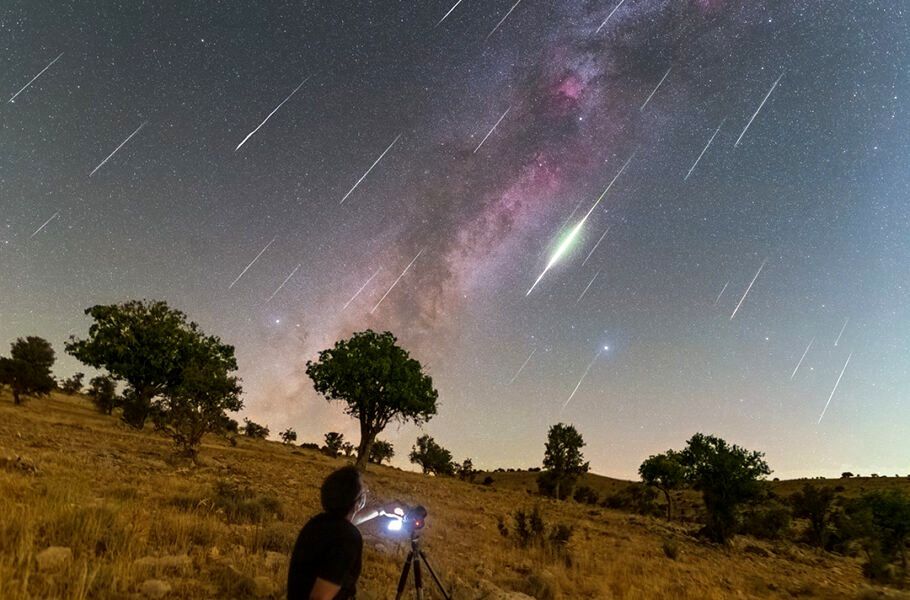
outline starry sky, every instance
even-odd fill
[[[910,457],[910,66],[910,15],[901,2],[663,0],[189,3],[122,2],[72,3],[9,0],[0,12],[0,274],[0,345],[25,335],[43,335],[57,348],[59,377],[82,368],[61,347],[68,335],[87,335],[86,306],[135,298],[163,299],[236,347],[248,416],[278,431],[291,425],[303,441],[319,441],[331,429],[357,440],[357,426],[313,391],[303,364],[337,339],[364,328],[389,329],[427,367],[440,393],[439,414],[424,428],[442,444],[484,468],[539,465],[548,426],[560,421],[574,423],[587,441],[585,452],[594,472],[631,479],[645,456],[683,443],[698,430],[765,452],[777,477],[906,472]],[[394,442],[403,467],[417,428],[393,426],[380,437]]]

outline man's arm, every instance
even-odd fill
[[[339,592],[342,586],[317,577],[309,596],[309,600],[333,600]]]

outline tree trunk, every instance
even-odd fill
[[[561,500],[560,493],[561,482],[561,478],[557,477],[555,481],[555,497],[557,500]]]
[[[361,423],[361,437],[358,449],[357,459],[355,465],[361,471],[366,471],[373,443],[376,433],[372,432],[366,424]]]
[[[14,387],[13,386],[12,390],[14,402],[15,405],[20,405],[21,403],[20,393],[18,389]]]
[[[667,504],[667,519],[668,521],[672,520],[672,500],[669,489],[663,489],[665,496]]]

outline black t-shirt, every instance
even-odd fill
[[[317,577],[342,587],[334,600],[349,600],[355,597],[357,580],[361,571],[362,537],[358,529],[346,519],[323,513],[312,518],[303,528],[298,537],[291,557],[288,576],[288,600],[307,600]]]

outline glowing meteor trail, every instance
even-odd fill
[[[495,130],[500,123],[505,117],[511,109],[511,106],[509,106],[481,141],[472,153],[475,154]]]
[[[600,31],[607,23],[619,7],[623,4],[625,0],[621,0],[613,9],[606,18],[597,29],[594,33],[599,33]]]
[[[16,97],[22,93],[26,89],[46,71],[58,60],[63,56],[62,52],[54,59],[43,69],[9,99],[8,103],[14,103]]]
[[[738,147],[741,140],[756,117],[776,87],[783,76],[783,72],[775,81],[750,119],[742,132],[736,141],[733,147]]]
[[[531,352],[527,358],[510,380],[509,382],[510,386],[514,382],[530,361],[536,351],[535,347]]]
[[[831,393],[819,418],[817,424],[820,424],[835,393],[843,376],[849,362],[852,357],[852,352],[848,357]]]
[[[587,219],[609,191],[612,186],[623,172],[634,156],[634,152],[606,188],[593,204],[592,206],[582,219],[576,224],[562,242],[557,247],[544,269],[527,292],[525,292],[527,297],[538,284],[544,276],[560,259],[577,236]]]
[[[586,294],[596,279],[600,272],[599,270],[590,281],[588,285],[586,286],[581,294],[578,298],[576,304],[580,303],[580,302]]]
[[[360,294],[367,286],[378,274],[381,270],[381,268],[375,271],[357,291],[345,304],[342,308],[342,310],[346,309]]]
[[[37,229],[33,233],[29,238],[30,239],[34,238],[37,234],[41,232],[51,221],[58,217],[60,211],[56,212],[46,221]]]
[[[516,2],[509,10],[505,15],[497,24],[486,37],[485,40],[488,40],[498,29],[503,23],[510,15],[522,0],[517,0]]]
[[[112,157],[133,137],[148,123],[145,121],[116,148],[115,148],[113,152],[109,155],[90,172],[90,177],[93,175]]]
[[[672,67],[670,67],[663,76],[658,83],[651,93],[647,98],[640,108],[640,111],[643,111],[646,106],[650,101],[671,71]]]
[[[588,254],[582,264],[583,267],[594,253],[609,231],[612,225],[607,227],[602,235]]]
[[[266,116],[264,120],[241,141],[235,149],[235,152],[239,150],[249,138],[257,132],[281,107],[285,103],[308,81],[310,77],[307,77],[280,103]]]
[[[849,318],[847,318],[844,323],[836,340],[834,345],[835,347],[839,345],[839,342],[844,332],[849,321]]]
[[[602,347],[596,354],[585,370],[577,384],[570,395],[567,399],[562,406],[564,410],[577,392],[590,370],[604,350]]]
[[[252,266],[266,251],[272,244],[277,238],[277,236],[270,241],[242,271],[233,282],[229,285],[228,289],[231,289],[243,276]]]
[[[814,342],[815,338],[811,339],[804,352],[798,362],[794,370],[791,375],[790,379],[793,380],[796,374],[807,354],[811,347]]]
[[[727,281],[718,295],[714,303],[714,306],[716,306],[727,288],[729,284],[729,281]]]
[[[706,145],[684,178],[684,181],[686,181],[692,173],[720,130],[725,120],[724,119],[712,135],[708,141]]]
[[[387,291],[372,309],[371,308],[370,314],[372,314],[380,305],[388,295],[392,291],[407,272],[411,267],[423,251],[422,248],[393,283]]]
[[[456,9],[463,0],[457,0],[456,2],[443,17],[439,20],[435,26],[437,27]]]
[[[395,144],[400,138],[402,134],[399,134],[392,142],[379,156],[353,186],[344,196],[338,204],[342,204],[354,191],[373,169],[376,166]]]
[[[762,263],[743,295],[736,307],[731,315],[730,320],[732,321],[736,314],[752,287],[766,263],[768,259],[765,259]]]
[[[303,264],[298,264],[280,285],[275,290],[272,294],[266,301],[266,303],[270,302],[280,291],[296,273],[300,269]]]

